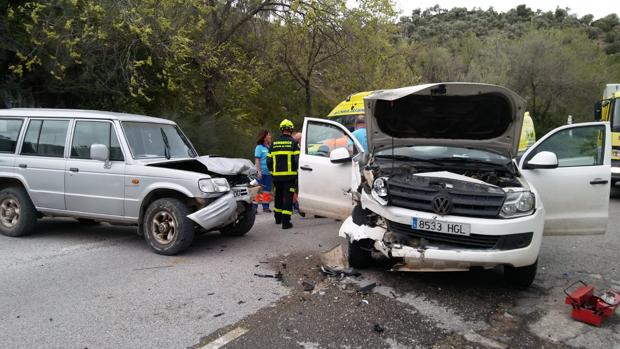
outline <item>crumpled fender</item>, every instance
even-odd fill
[[[218,157],[200,156],[195,159],[206,166],[209,171],[222,175],[234,175],[241,174],[249,176],[253,176],[257,174],[257,171],[253,162],[247,159]]]
[[[228,192],[205,207],[187,216],[190,219],[198,224],[206,230],[210,230],[227,225],[235,221],[237,217],[236,211],[237,207],[237,202],[232,192]]]
[[[349,242],[356,241],[367,239],[371,239],[377,241],[382,241],[383,237],[387,230],[384,228],[378,226],[376,227],[370,227],[366,225],[358,225],[354,223],[352,218],[350,215],[343,223],[339,231],[339,236],[346,238]]]

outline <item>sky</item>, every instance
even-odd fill
[[[398,9],[402,10],[401,15],[410,15],[411,11],[416,8],[420,8],[424,9],[439,4],[442,8],[465,7],[469,9],[473,7],[478,7],[485,10],[492,6],[497,12],[504,12],[521,4],[525,4],[534,10],[539,9],[544,11],[555,10],[558,6],[562,8],[570,7],[570,13],[575,13],[580,17],[589,14],[593,14],[595,19],[603,17],[611,13],[619,14],[620,10],[620,1],[616,0],[538,0],[536,1],[528,0],[427,0],[394,0]]]

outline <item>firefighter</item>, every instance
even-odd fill
[[[284,119],[280,124],[281,136],[274,140],[271,145],[268,157],[268,164],[271,170],[272,175],[272,179],[275,189],[274,215],[276,224],[281,224],[283,229],[289,229],[293,227],[291,220],[293,208],[293,195],[295,191],[295,185],[297,177],[298,157],[300,152],[298,144],[292,136],[294,125],[290,120]]]

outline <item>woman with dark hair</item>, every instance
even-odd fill
[[[267,130],[262,129],[258,132],[255,151],[255,165],[257,169],[259,182],[262,186],[262,191],[257,194],[255,199],[254,208],[258,210],[258,204],[262,202],[263,212],[272,212],[269,207],[269,204],[271,200],[271,185],[272,187],[271,173],[267,165],[267,159],[271,142],[271,133]]]

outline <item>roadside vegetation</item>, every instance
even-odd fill
[[[354,92],[440,81],[467,81],[493,83],[507,86],[526,98],[539,134],[566,121],[569,114],[577,121],[593,120],[593,103],[600,97],[604,83],[620,82],[620,23],[617,13],[596,20],[590,15],[579,17],[566,9],[544,12],[520,6],[501,14],[491,9],[444,9],[438,6],[398,15],[389,0],[360,0],[356,8],[345,8],[345,0],[142,0],[54,0],[50,1],[0,1],[0,107],[40,107],[96,109],[144,114],[169,118],[179,122],[202,153],[251,157],[255,132],[260,127],[274,129],[283,117],[292,118],[298,125],[304,116],[324,117],[334,105]]]

